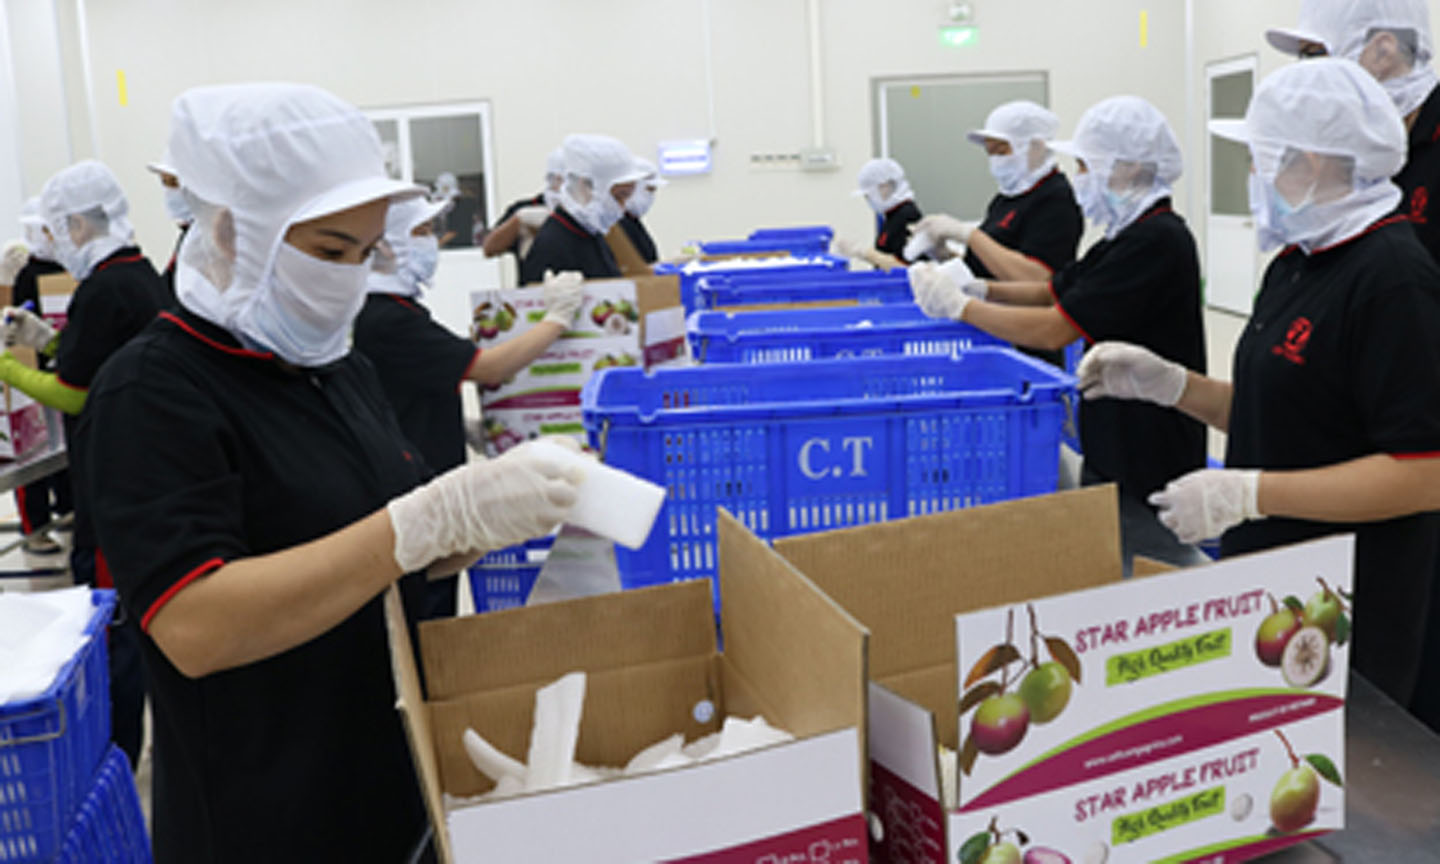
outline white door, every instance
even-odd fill
[[[1206,301],[1209,306],[1248,316],[1257,285],[1257,251],[1255,226],[1248,206],[1248,179],[1250,159],[1247,146],[1207,134],[1208,187],[1206,191],[1206,242],[1205,253]],[[1258,63],[1254,55],[1207,66],[1208,119],[1226,119],[1243,117],[1253,92]]]

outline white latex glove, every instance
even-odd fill
[[[943,241],[949,239],[968,244],[971,235],[978,226],[978,222],[963,221],[951,216],[943,214],[935,214],[921,218],[912,228],[912,232],[923,231],[935,239]]]
[[[936,267],[936,272],[944,278],[953,286],[972,298],[985,299],[988,295],[988,283],[976,277],[962,258],[956,258]]]
[[[1077,371],[1079,386],[1086,400],[1106,397],[1147,401],[1170,408],[1177,403],[1185,390],[1188,376],[1185,367],[1165,359],[1142,347],[1120,342],[1101,342],[1087,351]]]
[[[845,238],[836,238],[832,244],[832,250],[837,256],[848,258],[863,258],[867,249],[867,247],[855,241]]]
[[[6,307],[0,315],[0,330],[3,334],[5,347],[23,346],[39,351],[48,346],[58,331],[40,316],[24,308],[18,307]]]
[[[567,330],[573,325],[583,303],[584,279],[582,272],[566,271],[557,274],[546,270],[542,289],[544,301],[547,311],[543,321],[558,324]]]
[[[1159,520],[1184,543],[1194,543],[1219,536],[1226,530],[1245,521],[1259,518],[1258,495],[1259,470],[1200,469],[1168,483],[1164,490],[1151,494],[1149,504],[1159,508]]]
[[[29,246],[23,240],[9,240],[0,251],[0,285],[10,286],[14,284],[15,278],[28,261],[30,256]]]
[[[938,267],[930,262],[920,262],[908,268],[908,278],[915,300],[927,316],[939,319],[960,320],[966,307],[972,298],[956,287],[948,276],[940,272]]]
[[[536,232],[550,216],[550,210],[542,205],[532,205],[517,209],[516,216],[522,225]]]
[[[936,248],[937,240],[928,233],[922,230],[917,230],[918,222],[910,226],[911,235],[903,249],[903,255],[906,260],[914,261],[931,253]]]
[[[493,460],[462,465],[420,487],[390,501],[387,507],[395,537],[395,559],[405,573],[417,571],[437,560],[473,550],[486,551],[507,547],[548,533],[563,521],[576,499],[578,484],[584,479],[581,470],[527,441]],[[578,451],[578,444],[570,440],[562,445]]]

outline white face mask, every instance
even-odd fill
[[[27,223],[24,227],[25,238],[33,257],[48,261],[54,261],[55,253],[52,242],[42,227]]]
[[[653,189],[641,182],[627,200],[624,209],[635,218],[643,218],[649,211],[654,204],[655,193]]]
[[[1027,154],[1013,151],[1010,155],[997,155],[989,157],[990,172],[996,181],[1000,192],[1008,196],[1013,196],[1025,191],[1026,183],[1030,173]]]
[[[1272,197],[1279,197],[1271,183],[1266,181],[1257,172],[1252,172],[1248,179],[1248,194],[1250,210],[1256,224],[1257,240],[1260,251],[1269,252],[1286,244],[1285,234],[1277,223],[1277,212],[1271,201]]]
[[[77,281],[82,281],[88,277],[99,263],[123,246],[123,242],[108,235],[93,237],[82,246],[76,246],[68,229],[63,229],[55,234],[56,239],[53,244],[53,260],[58,263]]]
[[[1098,176],[1094,170],[1079,174],[1074,178],[1073,189],[1076,200],[1086,217],[1097,224],[1107,224],[1110,218],[1103,191],[1097,180]]]
[[[438,267],[438,238],[432,235],[410,237],[406,256],[401,266],[401,270],[406,279],[416,284],[430,284]]]
[[[354,320],[364,303],[369,264],[341,264],[316,258],[285,242],[280,242],[266,296],[257,297],[250,316],[250,328],[241,328],[243,332],[287,362],[302,367],[323,366],[341,359],[349,350],[349,335]]]
[[[181,225],[188,225],[193,221],[194,215],[181,189],[167,186],[163,188],[164,204],[167,214],[171,220]]]

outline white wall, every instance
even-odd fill
[[[162,149],[169,103],[182,88],[194,84],[255,79],[296,79],[323,85],[364,107],[488,98],[494,106],[499,201],[534,193],[546,154],[566,132],[584,130],[614,133],[640,152],[651,152],[659,139],[707,135],[700,0],[530,0],[500,4],[439,0],[334,0],[221,2],[217,0],[88,0],[88,16],[101,155],[130,191],[141,240],[151,251],[168,248],[171,236],[154,183],[142,167]],[[1053,0],[979,0],[980,44],[960,49],[941,46],[937,31],[946,3],[887,0],[822,0],[826,136],[845,166],[830,175],[751,170],[751,152],[793,152],[811,141],[805,0],[711,0],[717,139],[715,172],[707,177],[679,179],[663,192],[649,220],[664,252],[674,252],[687,240],[740,235],[759,225],[823,221],[856,238],[871,231],[870,215],[850,194],[856,168],[871,155],[870,80],[876,76],[1027,70],[1049,70],[1053,104],[1068,129],[1087,105],[1116,92],[1134,92],[1155,102],[1183,128],[1182,3],[1115,0],[1086,4]],[[114,89],[117,68],[128,77],[130,105],[119,107]],[[1139,47],[1139,14],[1149,8],[1149,48]]]

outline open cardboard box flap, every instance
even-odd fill
[[[722,511],[719,522],[721,583],[726,611],[726,652],[716,653],[709,582],[688,582],[422,624],[418,632],[430,700],[426,701],[398,595],[392,588],[385,602],[397,694],[427,806],[444,860],[456,861],[443,794],[465,797],[487,791],[492,785],[471,767],[460,742],[464,728],[472,727],[506,753],[523,760],[528,748],[535,691],[570,671],[585,670],[589,676],[577,758],[581,763],[622,765],[640,749],[678,731],[690,739],[718,730],[725,716],[762,716],[802,740],[838,730],[863,730],[866,707],[866,630],[732,517]],[[859,813],[865,760],[863,734],[857,734],[858,760],[853,766],[855,812]],[[695,707],[707,699],[716,707],[712,718],[696,713]],[[645,776],[612,781],[617,784],[646,782]],[[541,798],[558,792],[525,797],[528,808]],[[808,782],[801,778],[776,777],[776,783]],[[765,758],[770,750],[733,758]],[[472,806],[503,807],[505,801]]]
[[[824,533],[777,539],[775,549],[867,627],[872,635],[869,651],[871,679],[934,713],[941,742],[956,747],[955,614],[1119,581],[1122,575],[1115,487],[1103,486]]]

